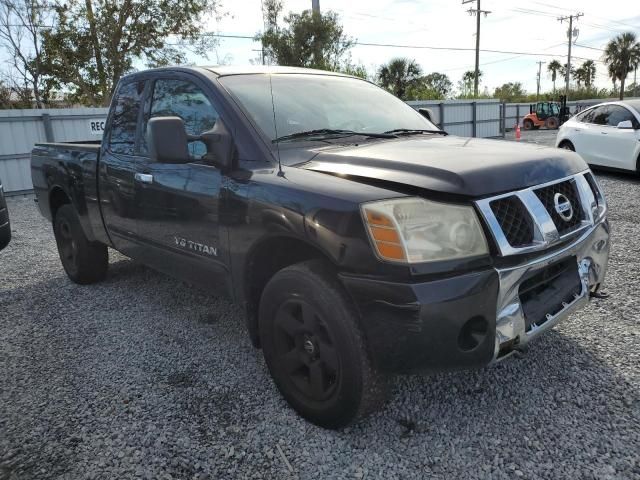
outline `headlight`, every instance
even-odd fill
[[[379,257],[385,260],[406,263],[417,263],[457,259],[488,254],[487,242],[473,207],[434,202],[419,198],[411,197],[366,203],[361,206],[363,217],[368,229],[372,243]]]

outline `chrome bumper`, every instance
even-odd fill
[[[603,218],[571,244],[561,250],[535,260],[529,263],[506,269],[497,269],[500,283],[497,306],[495,348],[493,362],[499,361],[511,355],[514,351],[527,345],[530,340],[554,326],[569,315],[588,303],[591,291],[603,283],[606,273],[609,254],[609,223]],[[575,257],[582,286],[580,294],[574,296],[573,300],[564,304],[559,312],[547,314],[546,319],[541,325],[534,325],[526,332],[524,312],[519,298],[519,287],[524,280],[544,268],[568,257]]]

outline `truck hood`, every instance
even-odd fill
[[[506,141],[448,136],[425,135],[382,141],[365,142],[361,144],[326,148],[321,150],[309,161],[297,166],[305,169],[344,176],[383,180],[444,193],[476,197],[487,196],[528,187],[568,176],[584,170],[588,167],[580,156],[567,150]]]

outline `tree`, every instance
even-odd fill
[[[462,79],[459,83],[459,87],[461,91],[461,95],[463,98],[472,95],[472,91],[474,90],[475,78],[475,71],[467,71],[463,74]],[[478,83],[480,84],[483,73],[482,71],[478,71]]]
[[[560,74],[562,78],[566,81],[567,69],[567,65],[566,63],[561,66],[560,70]],[[570,69],[569,75],[570,79],[575,76],[575,68],[572,66]]]
[[[29,109],[34,102],[37,108],[42,108],[47,100],[47,87],[42,69],[41,56],[42,45],[40,32],[48,19],[47,10],[47,5],[44,0],[0,0],[0,45],[6,54],[9,70],[7,75],[8,83],[5,87],[10,89]]]
[[[608,67],[608,72],[614,83],[614,89],[616,85],[616,80],[620,80],[620,89],[619,97],[621,101],[624,97],[626,76],[640,64],[640,45],[635,34],[631,32],[626,32],[609,41],[605,49],[603,57],[605,63]]]
[[[408,87],[405,96],[407,100],[417,100],[440,99],[446,98],[452,90],[453,84],[446,74],[434,72],[433,73],[420,77]]]
[[[510,82],[504,84],[500,87],[497,87],[494,92],[494,97],[506,101],[510,102],[515,101],[520,98],[526,96],[526,93],[522,86],[521,82]]]
[[[364,79],[368,79],[368,73],[365,66],[361,64],[356,65],[349,62],[339,70],[342,71],[340,72],[350,75]]]
[[[7,86],[5,84],[1,79],[0,81],[0,109],[7,109],[11,108],[11,89]]]
[[[577,68],[574,72],[574,79],[576,80],[578,88],[580,88],[580,87],[583,82],[586,83],[586,79],[587,73],[585,69],[582,66]]]
[[[554,59],[548,64],[547,69],[551,74],[551,78],[553,83],[553,92],[555,96],[556,88],[556,82],[557,76],[559,71],[560,72],[562,68],[562,66],[559,61]]]
[[[76,100],[95,105],[108,105],[115,85],[121,76],[131,70],[136,59],[144,59],[149,67],[184,62],[186,49],[192,48],[204,57],[212,45],[211,37],[201,37],[200,32],[206,15],[216,12],[218,0],[122,0],[115,2],[100,0],[70,0],[64,4],[59,3],[54,6],[56,24],[52,29],[43,31],[43,65],[45,73],[55,80],[55,87],[65,87],[71,91]],[[169,37],[177,37],[176,44],[169,43]]]
[[[301,14],[290,12],[284,19],[285,27],[278,28],[278,19],[282,9],[282,2],[278,0],[267,0],[264,7],[265,31],[255,38],[261,41],[265,57],[278,65],[315,68],[333,71],[338,71],[351,68],[356,69],[350,62],[348,53],[354,42],[345,35],[337,14],[333,12],[320,13],[305,9]]]
[[[596,66],[594,60],[587,60],[583,62],[580,68],[584,71],[584,81],[585,85],[589,90],[593,85],[595,80],[596,72]]]
[[[416,85],[422,75],[422,69],[416,61],[411,59],[398,57],[392,59],[386,64],[380,67],[377,75],[379,84],[386,89],[401,99],[406,99],[407,90],[411,87]]]
[[[436,92],[442,98],[446,98],[452,90],[453,86],[452,82],[446,74],[441,73],[437,72],[433,72],[423,77],[423,81],[428,88]]]

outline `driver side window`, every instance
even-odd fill
[[[187,135],[198,135],[211,129],[219,116],[212,104],[201,89],[189,81],[173,79],[160,79],[155,82],[151,102],[149,118],[164,116],[179,116],[184,122]],[[193,141],[188,144],[189,151],[192,157],[197,160],[206,154],[206,147],[201,141]]]

